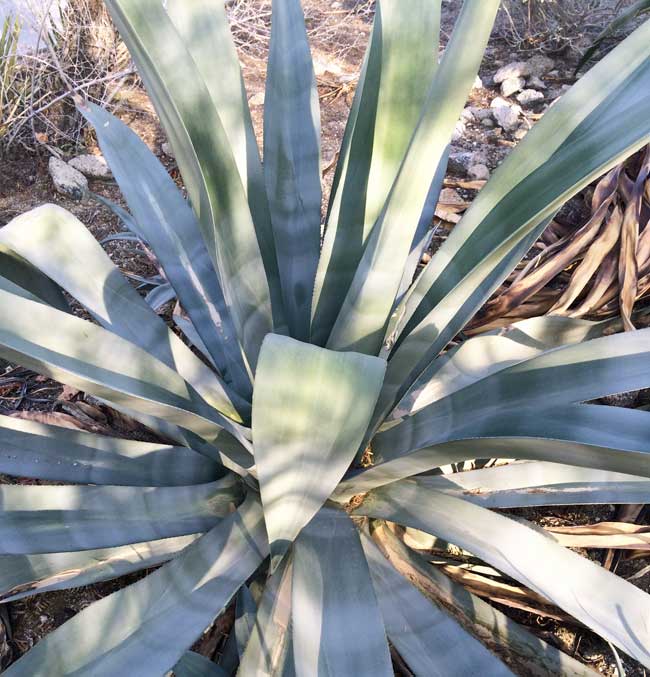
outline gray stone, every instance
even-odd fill
[[[547,89],[547,86],[541,78],[535,75],[533,75],[527,79],[527,84],[528,88],[531,88],[541,90]]]
[[[527,61],[532,75],[538,76],[542,76],[551,71],[555,68],[555,64],[554,60],[547,56],[542,54],[537,54]]]
[[[531,68],[528,63],[519,61],[520,62],[513,62],[502,67],[495,73],[493,80],[495,84],[499,84],[511,78],[526,77],[532,74]]]
[[[458,141],[465,135],[466,131],[466,126],[464,120],[459,120],[456,124],[454,130],[452,134],[452,142]]]
[[[488,168],[485,164],[480,163],[471,166],[468,170],[468,176],[475,180],[488,180],[490,176],[490,172]]]
[[[449,156],[447,172],[458,175],[465,175],[471,166],[475,164],[474,153],[467,151],[462,151],[454,152],[452,151]]]
[[[482,126],[488,128],[493,128],[495,125],[495,123],[491,117],[485,117],[481,122]]]
[[[475,119],[474,113],[471,107],[467,107],[462,110],[460,117],[463,121],[468,122],[473,122]]]
[[[502,97],[498,96],[492,100],[490,105],[491,109],[495,109],[499,107],[509,107],[513,104]],[[492,110],[492,114],[494,111]]]
[[[172,148],[170,143],[168,142],[163,142],[161,145],[161,150],[163,154],[175,160],[175,156]]]
[[[525,105],[531,105],[537,102],[544,100],[544,94],[534,89],[525,89],[517,95],[517,99],[520,104]]]
[[[62,160],[55,157],[51,157],[48,164],[48,169],[55,188],[58,192],[75,200],[81,200],[88,189],[88,182],[85,176],[80,172]]]
[[[500,88],[501,93],[504,97],[508,97],[517,92],[521,91],[525,86],[526,82],[525,78],[521,77],[513,77],[502,81]]]
[[[103,156],[91,154],[84,154],[71,159],[68,163],[69,165],[89,178],[100,179],[111,179],[112,175],[107,163]]]
[[[529,127],[525,125],[521,125],[518,129],[514,131],[513,136],[516,140],[521,140],[526,136],[529,131]]]
[[[492,118],[493,114],[492,110],[488,108],[479,108],[474,111],[475,118],[482,120]]]
[[[519,126],[519,122],[521,110],[519,106],[515,105],[507,106],[499,105],[494,108],[494,116],[497,123],[505,132],[512,132]]]
[[[261,91],[253,95],[249,100],[249,106],[260,106],[264,104],[265,100],[265,92]]]

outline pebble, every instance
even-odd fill
[[[481,122],[482,126],[488,128],[494,128],[495,124],[491,117],[485,117]]]
[[[466,126],[464,120],[459,120],[456,124],[454,130],[452,134],[452,142],[458,141],[465,135],[466,131]]]
[[[482,80],[480,76],[478,74],[475,78],[473,85],[473,89],[483,89],[484,85]]]
[[[468,151],[460,151],[458,152],[451,152],[448,161],[448,172],[459,175],[464,175],[475,162],[473,153]]]
[[[112,175],[107,163],[103,156],[91,154],[84,154],[69,160],[68,164],[75,169],[87,177],[97,179],[111,179]]]
[[[249,100],[249,106],[260,106],[264,104],[265,100],[265,92],[261,91],[253,95]]]
[[[501,93],[504,97],[508,97],[517,92],[521,90],[525,87],[526,82],[525,78],[521,77],[512,77],[502,81],[500,88]]]
[[[488,167],[484,164],[480,163],[471,166],[468,170],[468,176],[474,180],[488,180],[490,176],[490,172]]]
[[[525,105],[530,105],[545,99],[544,94],[534,89],[525,89],[517,95],[517,99],[520,104]]]
[[[535,75],[533,75],[527,79],[527,87],[535,89],[542,90],[547,89],[547,86],[541,78]]]
[[[512,105],[514,106],[498,106],[494,108],[494,116],[497,123],[505,132],[512,132],[519,126],[519,122],[521,110],[519,106]]]
[[[460,117],[466,122],[473,122],[475,119],[474,112],[472,108],[471,107],[467,107],[462,110]]]
[[[500,84],[506,80],[513,78],[526,77],[532,74],[531,68],[528,63],[519,61],[510,63],[500,68],[494,76],[493,80],[495,84]]]
[[[527,61],[532,75],[538,76],[542,76],[551,71],[555,68],[555,63],[553,59],[543,54],[537,54]]]
[[[171,144],[168,142],[163,142],[161,145],[161,150],[163,154],[173,159],[175,159],[175,157]]]
[[[83,174],[67,163],[55,157],[50,157],[48,165],[48,169],[55,188],[58,192],[71,198],[78,201],[82,200],[88,189],[88,182],[86,178]]]

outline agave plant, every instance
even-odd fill
[[[650,494],[650,412],[587,404],[601,396],[650,386],[650,330],[612,334],[612,325],[549,315],[461,341],[457,335],[519,261],[563,202],[646,144],[650,135],[650,23],[641,27],[585,76],[552,108],[504,162],[414,282],[446,164],[449,140],[477,72],[499,1],[467,0],[439,62],[440,0],[380,0],[338,163],[322,235],[318,102],[300,0],[274,0],[261,163],[222,0],[106,0],[112,16],[135,61],[173,146],[187,193],[187,199],[141,140],[117,119],[92,104],[80,102],[125,197],[130,222],[155,254],[186,315],[182,328],[193,350],[145,303],[79,221],[51,204],[18,217],[1,230],[0,355],[98,398],[156,431],[158,443],[108,437],[1,416],[0,473],[56,481],[56,485],[0,485],[0,589],[3,602],[162,566],[81,611],[15,662],[6,675],[190,675],[358,675],[393,674],[391,657],[417,675],[591,674],[591,670],[547,644],[438,571],[405,544],[392,525],[410,527],[457,545],[567,614],[646,666],[650,666],[650,596],[526,522],[497,512],[505,508],[583,503],[643,504]],[[187,649],[234,600],[237,610],[230,663],[219,665]],[[517,463],[448,475],[436,470],[471,459],[518,459]],[[68,312],[61,288],[88,311],[95,323]]]

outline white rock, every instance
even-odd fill
[[[512,106],[498,106],[494,108],[494,116],[499,126],[506,132],[511,132],[518,128],[521,109],[519,106],[514,105]]]
[[[496,96],[492,101],[490,105],[491,108],[493,109],[501,107],[509,107],[512,105],[510,102],[503,98],[499,96]]]
[[[517,92],[521,91],[525,86],[526,82],[523,77],[513,77],[502,81],[500,89],[501,93],[504,97],[508,97]]]
[[[60,193],[76,200],[81,200],[88,189],[88,182],[85,176],[80,172],[62,160],[55,157],[51,157],[48,164],[48,169],[56,190]]]
[[[490,176],[490,172],[488,168],[485,164],[480,163],[472,166],[468,169],[468,176],[474,180],[488,180]]]
[[[253,95],[249,100],[249,106],[262,106],[265,101],[265,92],[261,91]]]
[[[483,82],[479,75],[478,74],[475,78],[473,85],[473,89],[482,89],[484,86]]]
[[[554,60],[547,56],[542,54],[537,54],[527,61],[532,75],[541,76],[551,71],[555,68],[555,64]]]
[[[495,74],[493,79],[495,84],[500,84],[510,78],[526,77],[532,74],[531,68],[529,64],[525,62],[513,62],[500,68]]]
[[[334,9],[340,9],[342,6],[342,2],[336,1],[331,4],[331,8]]]
[[[464,136],[466,132],[466,128],[464,120],[459,120],[456,124],[454,130],[452,134],[452,142],[458,141]]]
[[[517,100],[523,105],[530,105],[535,103],[544,99],[544,94],[534,89],[525,89],[516,96]]]
[[[473,111],[471,107],[467,107],[462,110],[460,117],[463,121],[468,122],[472,122],[475,120],[475,116]]]
[[[171,144],[168,142],[163,142],[161,145],[161,150],[163,154],[173,159],[175,159],[175,157]]]
[[[314,72],[316,76],[322,76],[327,73],[336,76],[341,75],[343,71],[340,65],[331,60],[327,60],[320,56],[316,56],[313,61]]]
[[[111,179],[112,175],[107,163],[103,156],[91,154],[84,154],[71,159],[68,163],[69,165],[89,178],[102,179]]]

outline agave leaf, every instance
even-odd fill
[[[465,3],[427,96],[420,119],[387,200],[368,238],[365,249],[327,344],[330,349],[350,349],[375,355],[381,347],[385,328],[401,283],[403,271],[422,212],[427,204],[430,188],[446,150],[452,133],[475,77],[499,6],[498,0],[485,0],[480,3]]]
[[[391,419],[413,414],[430,404],[494,373],[538,355],[549,349],[598,337],[613,328],[613,322],[595,322],[558,316],[543,316],[522,321],[511,325],[505,329],[471,338],[431,362],[429,366],[407,391],[391,415]]]
[[[373,420],[372,431],[376,428],[397,403],[419,379],[424,378],[427,370],[442,350],[465,325],[467,314],[487,300],[491,292],[526,253],[537,239],[539,233],[535,232],[522,240],[514,236],[506,240],[493,254],[500,262],[493,268],[478,267],[460,284],[432,311],[443,330],[433,338],[428,330],[433,330],[433,325],[423,321],[425,331],[421,334],[415,332],[407,338],[389,360],[386,377]],[[393,341],[392,335],[386,342],[380,355],[388,357]],[[405,298],[413,292],[412,286]],[[409,372],[412,364],[417,365]],[[400,312],[398,308],[393,317]]]
[[[247,586],[242,586],[237,594],[236,603],[236,612],[234,628],[238,655],[241,657],[249,640],[254,627],[257,610],[257,606]]]
[[[232,381],[234,387],[241,395],[251,398],[251,381],[218,276],[201,236],[200,227],[194,214],[164,167],[139,137],[117,118],[94,104],[88,103],[78,107],[95,129],[99,143],[124,196],[138,222],[138,233],[151,247],[211,357],[224,377]]]
[[[286,556],[280,563],[266,583],[251,633],[240,663],[238,676],[255,675],[259,677],[278,677],[284,674],[284,669],[287,662],[288,654],[291,650],[290,639],[292,565],[292,556]]]
[[[449,464],[479,458],[513,458],[548,461],[642,476],[650,476],[648,433],[650,414],[637,410],[591,405],[571,405],[557,408],[515,408],[502,410],[498,415],[468,419],[466,427],[459,421],[456,429],[447,428],[442,419],[419,420],[423,427],[411,427],[396,435],[399,426],[377,436],[372,445],[375,463],[372,467],[352,473],[336,488],[337,501],[387,483]],[[440,425],[439,437],[433,439],[431,430]]]
[[[115,438],[86,432],[68,430],[57,426],[0,415],[0,472],[11,476],[100,485],[167,486],[199,484],[213,480],[223,474],[223,469],[214,461],[185,447]]]
[[[0,276],[0,289],[23,298],[39,303],[45,303],[42,299],[27,290],[23,287],[19,286],[7,278]]]
[[[224,4],[217,0],[204,0],[200,3],[181,0],[172,0],[166,3],[166,9],[175,27],[183,39],[209,92],[227,136],[247,197],[270,289],[275,331],[284,334],[284,319],[279,270],[262,167],[237,53],[230,31]]]
[[[300,675],[349,675],[356,674],[393,675],[386,637],[366,561],[357,530],[345,512],[324,506],[302,531],[295,542],[293,553],[292,602],[293,647],[296,673]]]
[[[451,674],[469,674],[476,673],[488,676],[504,676],[513,674],[503,663],[465,630],[442,609],[435,605],[394,568],[368,536],[362,532],[361,540],[368,563],[373,584],[388,637],[414,674],[435,677],[446,677]]]
[[[228,514],[233,504],[241,498],[241,488],[231,475],[216,482],[182,487],[51,486],[19,485],[0,485],[0,499],[4,508],[0,520],[0,554],[26,554],[64,552],[73,550],[103,548],[206,531]]]
[[[113,240],[118,240],[122,239],[130,241],[147,241],[143,231],[140,228],[135,218],[125,209],[118,204],[99,194],[89,191],[89,197],[95,200],[109,209],[119,220],[124,228],[130,232],[124,233],[116,233],[100,240],[100,244],[105,244]],[[80,112],[92,114],[95,109],[88,101],[83,103],[78,102],[77,105]],[[116,119],[103,109],[96,107],[108,115],[107,120]],[[95,133],[99,141],[102,134],[102,129]],[[107,161],[115,178],[115,173],[109,159]],[[119,186],[119,176],[117,180]]]
[[[170,140],[192,204],[197,214],[208,251],[219,273],[225,299],[250,366],[254,372],[263,336],[273,329],[270,294],[260,250],[245,191],[224,128],[208,90],[190,54],[159,0],[107,0],[106,4],[136,64]]]
[[[427,417],[437,414],[443,409],[455,408],[459,403],[471,407],[473,412],[487,413],[509,408],[515,405],[531,406],[536,401],[552,402],[553,406],[591,400],[615,393],[626,392],[650,386],[650,368],[646,371],[643,366],[650,347],[650,330],[641,330],[630,334],[620,334],[602,337],[576,344],[559,347],[490,375],[441,399],[409,418],[414,422],[418,416]],[[497,400],[485,401],[485,397],[491,397],[498,392]]]
[[[271,35],[268,61],[264,115],[264,175],[268,194],[285,308],[291,336],[304,341],[309,340],[311,303],[320,246],[321,177],[320,172],[320,115],[318,95],[300,0],[277,0],[273,4]]]
[[[380,359],[359,354],[335,352],[276,335],[270,335],[264,340],[253,399],[252,433],[261,494],[272,553],[276,557],[283,554],[299,532],[321,507],[345,472],[358,450],[374,407],[386,364]]]
[[[136,665],[139,677],[158,677],[171,669],[200,634],[226,606],[239,588],[260,564],[268,551],[261,507],[250,498],[239,509],[186,549],[173,560],[148,576],[92,604],[38,643],[35,647],[8,668],[5,673],[8,677],[44,677],[54,674],[91,674],[95,677],[105,677],[130,673]]]
[[[597,673],[577,660],[549,645],[485,601],[476,596],[431,565],[421,556],[407,548],[383,522],[373,521],[372,526],[372,536],[389,562],[425,596],[431,599],[453,617],[469,632],[479,639],[500,657],[507,657],[509,665],[517,669],[522,674],[544,677],[551,675],[562,675],[568,677],[594,677]]]
[[[73,552],[26,555],[0,555],[0,601],[4,603],[45,592],[83,586],[119,577],[142,569],[154,567],[171,559],[197,539],[198,535],[183,536],[110,548]]]
[[[418,486],[415,482],[406,480],[371,492],[353,513],[389,520],[434,534],[469,551],[549,600],[646,666],[650,665],[650,629],[647,623],[647,612],[650,596],[604,568],[559,545],[547,536],[518,522],[460,499]]]
[[[396,456],[409,449],[421,448],[431,443],[450,440],[447,433],[461,429],[463,424],[459,419],[460,412],[473,411],[473,417],[488,420],[515,407],[530,407],[537,401],[553,401],[553,406],[591,400],[613,393],[629,391],[645,387],[650,383],[650,373],[638,366],[648,351],[650,330],[642,330],[633,334],[608,336],[554,349],[486,376],[437,400],[378,436],[393,446],[392,456]],[[425,429],[443,417],[445,421],[441,427],[429,428],[430,437]],[[422,444],[425,437],[431,441]]]
[[[233,438],[224,428],[229,428],[245,447],[250,446],[241,429],[207,405],[187,383],[173,370],[137,346],[110,332],[87,321],[0,290],[0,304],[4,311],[0,318],[0,355],[59,381],[108,401],[186,428],[207,439],[213,440],[221,436]],[[43,327],[57,327],[57,332],[44,332]],[[111,355],[110,365],[106,361],[106,355]]]
[[[389,346],[401,334],[401,341],[392,357],[387,378],[387,390],[397,386],[395,394],[385,398],[395,401],[481,305],[514,266],[504,264],[518,243],[540,233],[545,221],[571,196],[647,142],[650,126],[648,118],[638,115],[638,110],[650,104],[647,94],[650,75],[650,22],[639,29],[578,82],[544,117],[502,164],[417,280],[412,290],[395,313],[387,332]],[[453,303],[445,301],[453,294]]]
[[[363,68],[348,121],[333,184],[323,245],[318,267],[312,311],[312,341],[320,345],[325,344],[363,253],[365,242],[385,202],[420,116],[437,64],[440,22],[440,0],[417,0],[410,3],[407,13],[397,0],[382,0],[377,4],[373,28]]]
[[[173,669],[175,677],[227,677],[227,674],[223,669],[208,658],[192,651],[187,651],[176,664]]]
[[[508,465],[438,476],[422,476],[414,478],[418,484],[471,502],[486,508],[514,508],[553,505],[634,504],[646,501],[650,491],[650,479],[626,474],[539,461],[512,463]]]
[[[2,271],[2,277],[25,291],[39,300],[53,307],[65,312],[69,312],[69,307],[61,291],[54,282],[4,244],[0,243],[0,271]]]
[[[241,420],[233,401],[247,413],[246,404],[241,397],[234,396],[219,377],[206,367],[147,304],[122,275],[90,233],[72,214],[54,205],[45,205],[17,217],[0,231],[0,240],[22,255],[29,262],[48,275],[83,305],[106,328],[147,351],[177,371],[201,393],[205,400],[227,416]],[[88,274],[89,266],[93,274]]]
[[[156,312],[160,311],[163,305],[176,298],[176,293],[171,284],[169,283],[162,283],[155,287],[150,291],[149,291],[144,298],[145,302]]]
[[[650,596],[604,568],[559,545],[547,536],[518,522],[460,499],[418,486],[415,482],[403,481],[371,492],[353,513],[389,520],[434,534],[469,551],[551,601],[647,667],[650,663],[650,629],[647,624],[647,612]]]

